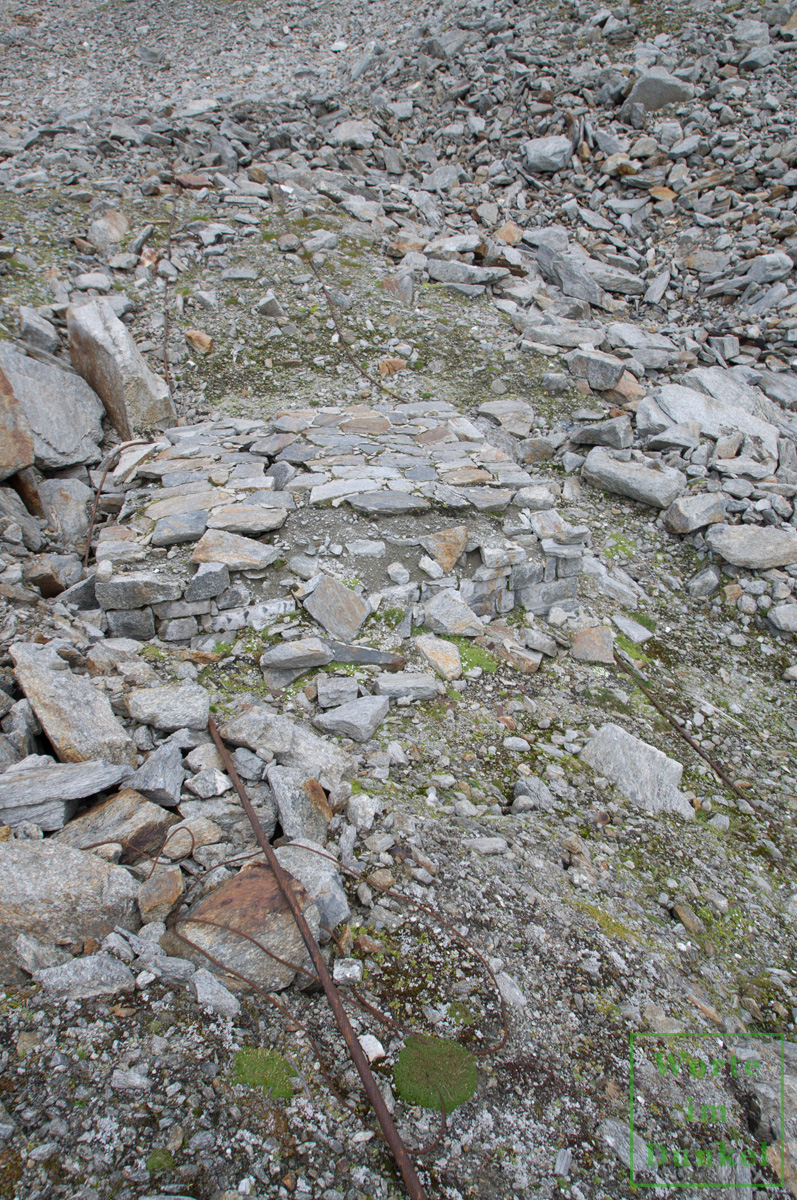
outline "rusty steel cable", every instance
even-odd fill
[[[723,768],[706,753],[702,748],[686,731],[672,714],[668,711],[648,688],[640,671],[626,662],[615,647],[614,654],[615,663],[631,677],[652,705],[672,726],[690,746],[711,768],[720,780],[724,783],[741,799],[746,799],[744,793],[730,778]]]
[[[370,1068],[367,1058],[358,1040],[327,967],[322,953],[291,887],[291,878],[279,863],[238,775],[231,757],[221,738],[214,720],[209,717],[208,728],[227,772],[232,781],[257,840],[274,875],[301,934],[342,1036],[362,1082],[366,1095],[375,1113],[395,1161],[402,1175],[410,1200],[428,1200],[427,1194]]]

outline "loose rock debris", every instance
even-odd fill
[[[713,1181],[734,1194],[797,1195],[795,773],[797,402],[797,153],[793,125],[797,14],[789,3],[598,6],[489,4],[253,8],[171,5],[168,16],[134,0],[116,13],[68,3],[0,15],[0,836],[3,1011],[0,1188],[1,1196],[400,1196],[387,1151],[335,1096],[359,1097],[324,1004],[286,968],[268,983],[288,1018],[176,937],[258,871],[255,842],[206,727],[212,711],[269,838],[305,895],[344,996],[357,989],[396,1026],[349,1004],[356,1029],[408,1145],[435,1142],[440,1116],[397,1097],[395,1068],[410,1030],[478,1048],[495,1035],[495,996],[463,944],[392,897],[394,891],[436,912],[486,956],[510,1015],[507,1045],[479,1063],[475,1095],[455,1109],[420,1168],[430,1196],[630,1196],[629,1032],[658,1035],[636,1045],[633,1162],[662,1190],[724,1136],[735,1150]],[[715,1033],[697,1054],[724,1056],[720,1090],[660,1067],[678,1034]],[[261,1046],[288,1062],[289,1100],[236,1082],[236,1053]],[[726,1107],[722,1127],[691,1121],[687,1099]],[[318,1069],[305,1028],[334,1069],[334,1091]]]

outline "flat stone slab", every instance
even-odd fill
[[[438,685],[435,676],[427,673],[402,671],[391,675],[383,675],[378,678],[376,684],[376,691],[378,695],[390,697],[392,699],[406,698],[412,700],[421,700],[436,699],[438,694]]]
[[[0,776],[0,821],[13,827],[25,821],[33,822],[46,832],[61,829],[74,814],[81,800],[118,785],[133,774],[131,767],[98,760],[78,763],[55,763],[24,770],[8,770]]]
[[[460,652],[456,645],[444,639],[436,637],[432,634],[425,634],[416,638],[415,643],[424,658],[441,678],[450,681],[460,678],[462,674],[462,666]]]
[[[287,517],[287,511],[281,508],[262,505],[239,505],[234,504],[221,506],[212,510],[207,522],[207,527],[212,530],[223,530],[244,535],[259,535],[281,528]]]
[[[333,639],[345,642],[351,641],[356,635],[370,611],[369,605],[363,598],[331,576],[324,575],[304,602],[305,609],[326,631]]]
[[[216,563],[225,565],[230,571],[239,571],[269,567],[280,555],[279,548],[233,533],[213,529],[207,531],[198,542],[191,556],[191,561],[198,563]]]
[[[582,477],[587,483],[630,498],[642,503],[661,508],[667,508],[686,490],[687,480],[683,473],[674,468],[664,467],[660,469],[634,461],[624,461],[613,456],[607,450],[597,447],[590,451],[582,467]]]
[[[352,495],[347,497],[347,501],[355,511],[368,515],[399,515],[403,513],[425,511],[430,508],[429,502],[423,498],[414,494],[387,490]]]
[[[668,508],[663,517],[665,527],[672,533],[683,535],[710,525],[723,522],[725,515],[725,497],[720,493],[703,493],[692,496],[680,497]]]
[[[95,582],[95,593],[98,604],[104,609],[135,609],[158,603],[162,603],[179,600],[182,592],[182,587],[179,581],[171,577],[151,572],[132,572],[125,575],[114,575],[105,583]]]
[[[368,741],[388,714],[390,707],[390,700],[388,696],[366,696],[327,710],[316,717],[313,723],[315,727],[328,734],[337,734],[359,742]]]
[[[692,806],[678,788],[683,771],[682,765],[659,750],[612,723],[605,723],[584,747],[580,755],[595,772],[607,777],[630,800],[654,814],[662,812],[674,812],[689,820],[695,816]]]
[[[184,685],[167,685],[149,688],[136,688],[128,694],[127,701],[128,711],[133,719],[158,729],[171,732],[183,728],[202,730],[207,728],[209,713],[209,693],[200,684],[188,683]]]
[[[135,977],[130,969],[117,958],[109,954],[102,953],[74,959],[61,965],[47,968],[36,973],[38,980],[47,994],[63,999],[74,1000],[113,995],[133,991],[135,987]]]
[[[165,547],[195,542],[201,538],[208,525],[208,512],[204,510],[197,510],[186,513],[164,517],[158,521],[152,533],[151,542],[153,546]]]
[[[737,525],[717,524],[710,527],[705,534],[706,542],[713,551],[726,561],[737,566],[761,570],[790,565],[797,562],[797,531],[790,529],[782,529],[749,525]]]
[[[136,767],[137,762],[136,747],[113,712],[109,700],[93,686],[86,676],[73,675],[57,652],[60,647],[72,644],[53,640],[45,646],[33,643],[13,643],[9,649],[15,668],[14,674],[60,760],[75,763],[99,760]]]

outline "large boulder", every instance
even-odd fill
[[[0,368],[9,384],[16,403],[14,411],[21,411],[32,436],[35,465],[43,471],[51,471],[74,465],[95,462],[100,458],[99,444],[102,439],[102,404],[93,390],[80,377],[58,367],[29,358],[6,343],[0,343]],[[11,402],[6,400],[2,408],[10,414]],[[23,451],[23,445],[19,442],[16,457]],[[26,448],[21,457],[29,457]],[[19,426],[24,434],[25,428],[20,421]],[[8,450],[13,460],[15,451]]]
[[[735,526],[722,523],[711,526],[705,534],[706,541],[712,551],[731,564],[736,566],[761,570],[790,565],[797,562],[797,533],[794,529],[764,528],[752,525],[741,525]]]
[[[76,763],[100,759],[117,764],[137,765],[137,754],[135,745],[113,712],[109,700],[93,686],[88,677],[73,674],[58,653],[60,648],[72,649],[71,643],[56,639],[46,644],[14,642],[9,649],[15,668],[14,674],[59,759],[63,762]]]
[[[53,841],[10,840],[0,843],[0,876],[4,880],[0,895],[0,980],[12,983],[21,979],[15,943],[21,934],[34,939],[40,944],[53,947],[58,942],[82,945],[90,938],[101,940],[119,925],[134,931],[141,927],[137,901],[139,884],[123,867],[108,863],[92,853],[63,846]]]
[[[676,468],[661,467],[652,460],[648,464],[616,457],[606,449],[596,447],[589,453],[582,467],[582,478],[590,484],[655,507],[667,508],[685,491],[687,484],[686,476]]]
[[[31,466],[34,461],[34,445],[32,431],[10,382],[4,373],[0,369],[0,481],[22,469]]]
[[[132,438],[139,432],[166,427],[175,421],[176,415],[166,382],[150,369],[126,329],[109,304],[103,301],[97,301],[78,307],[69,307],[67,321],[71,358],[77,370],[100,397],[113,425],[124,438]]]

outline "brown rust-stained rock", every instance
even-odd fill
[[[136,862],[146,855],[158,856],[171,828],[180,823],[180,817],[147,799],[132,788],[125,788],[77,817],[58,833],[52,841],[75,848],[84,849],[99,843],[119,843],[123,845],[121,863]],[[190,838],[185,834],[180,843],[187,853],[191,847]]]
[[[467,525],[462,525],[445,529],[421,538],[420,543],[423,548],[439,565],[445,573],[449,573],[465,549],[468,541],[469,531]]]
[[[166,921],[180,901],[184,892],[184,886],[182,872],[178,866],[165,866],[159,865],[153,874],[141,883],[138,896],[138,903],[142,920],[146,923],[157,921]]]
[[[216,974],[224,974],[225,969],[246,979],[266,990],[281,990],[289,986],[296,976],[296,966],[307,965],[307,951],[287,902],[270,867],[264,864],[245,869],[198,902],[160,943],[170,952],[186,957]],[[293,880],[292,887],[315,938],[319,936],[320,924],[318,909],[298,882]],[[194,946],[187,946],[177,935],[190,939]],[[283,960],[279,963],[270,953]]]
[[[0,481],[22,469],[31,466],[34,461],[34,447],[32,431],[8,378],[0,368]]]

